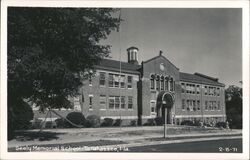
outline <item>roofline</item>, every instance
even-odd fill
[[[218,78],[211,77],[200,73],[195,72],[197,73],[194,73],[194,75],[195,75],[209,79],[214,81],[218,82]]]
[[[95,65],[94,68],[97,69],[101,69],[109,71],[121,72],[120,71],[123,73],[129,73],[133,74],[140,75],[140,73],[141,72],[132,70],[120,69],[122,70],[110,67],[106,67],[98,65]]]
[[[212,83],[201,81],[185,80],[180,78],[180,82],[186,82],[197,83],[210,85],[219,86],[225,87],[225,84],[217,82],[216,83]]]
[[[164,56],[163,55],[159,55],[157,56],[156,56],[146,61],[143,61],[143,63],[146,63],[151,61],[157,58],[162,57],[171,64],[178,70],[180,69],[178,68],[170,61]]]

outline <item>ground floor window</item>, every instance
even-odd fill
[[[151,113],[155,113],[156,111],[156,105],[155,101],[151,101],[153,102],[150,102],[150,105]]]
[[[128,109],[133,109],[133,97],[132,96],[128,96]]]

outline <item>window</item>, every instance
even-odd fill
[[[205,101],[205,110],[208,110],[208,101]]]
[[[100,95],[100,101],[99,99],[100,103],[100,109],[106,109],[106,96],[104,95]]]
[[[183,93],[185,93],[185,83],[181,83],[182,94]]]
[[[109,109],[114,109],[115,99],[115,97],[114,96],[110,96],[109,99]]]
[[[158,75],[156,78],[156,90],[159,90],[160,88],[160,77]]]
[[[197,110],[200,110],[200,101],[198,99],[197,104]]]
[[[106,96],[104,95],[100,95],[100,105],[106,105]]]
[[[132,109],[133,107],[133,97],[132,96],[128,96],[128,109]]]
[[[150,102],[151,112],[151,113],[155,113],[156,111],[156,104],[154,101]]]
[[[151,89],[155,89],[155,76],[153,75],[151,75],[150,83],[151,87]]]
[[[89,95],[89,109],[92,109],[93,99],[93,95]]]
[[[190,106],[188,105],[190,105],[189,100],[185,101],[187,102],[187,110],[189,111],[190,110]]]
[[[196,94],[200,94],[200,86],[198,84],[196,87]]]
[[[127,81],[127,86],[128,88],[132,88],[132,79],[133,77],[132,76],[128,76]]]
[[[168,77],[165,77],[165,90],[168,91],[169,90],[169,86],[168,81],[169,83]]]
[[[121,75],[120,80],[120,86],[121,88],[125,88],[125,75]]]
[[[182,99],[182,110],[185,110],[185,99]]]
[[[125,109],[125,96],[121,96],[121,109]]]
[[[119,86],[119,75],[115,74],[113,74],[109,73],[109,87],[113,87],[118,88]]]
[[[109,73],[109,87],[114,87],[114,75]]]
[[[193,110],[196,111],[196,102],[197,101],[193,100]]]
[[[105,86],[105,72],[100,72],[99,85],[101,86]]]
[[[173,78],[170,78],[170,91],[173,91],[174,89],[174,83]]]
[[[218,101],[217,104],[218,105],[217,109],[220,110],[221,110],[220,105],[220,101]]]
[[[160,86],[161,90],[164,90],[164,77],[163,76],[161,77]]]
[[[209,110],[213,110],[212,107],[212,101],[209,101]]]
[[[119,109],[120,107],[120,101],[119,96],[115,96],[115,109]]]
[[[220,96],[220,88],[217,88],[217,96]]]
[[[205,87],[204,94],[207,95],[208,93],[208,89],[206,85]]]

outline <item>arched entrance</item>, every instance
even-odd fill
[[[172,123],[171,119],[172,119],[171,111],[172,111],[173,106],[174,102],[174,98],[173,94],[174,93],[163,91],[159,93],[157,99],[157,108],[156,106],[157,112],[157,117],[162,117],[164,121],[165,124],[165,120],[164,115],[165,117],[165,112],[167,112],[166,115],[166,119],[168,124]]]

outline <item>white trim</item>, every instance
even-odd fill
[[[138,119],[138,117],[136,116],[120,116],[122,117],[118,116],[101,116],[101,119],[108,118],[117,119],[121,119],[119,118],[124,119]]]
[[[200,117],[226,117],[226,115],[202,115],[204,116],[200,115],[175,115],[175,118],[188,118],[197,117],[195,118]]]

